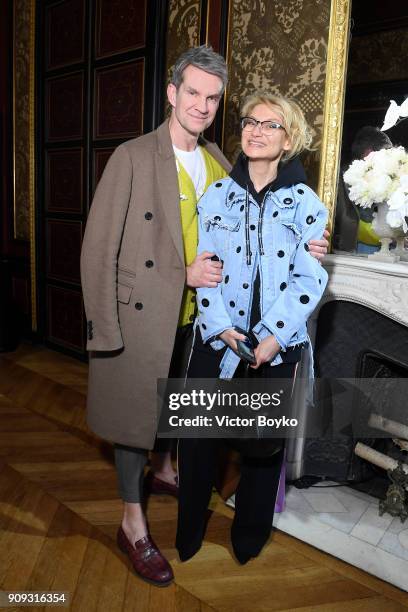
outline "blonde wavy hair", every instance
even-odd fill
[[[296,156],[304,150],[313,150],[311,146],[312,140],[312,131],[306,120],[303,112],[297,103],[292,99],[279,95],[275,95],[265,91],[258,91],[246,98],[243,103],[241,110],[241,117],[249,116],[253,109],[260,104],[265,104],[275,111],[281,116],[283,125],[289,138],[291,145],[291,149],[283,154],[282,160],[288,160]]]

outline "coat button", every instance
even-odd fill
[[[139,302],[135,303],[135,309],[138,310],[142,310],[143,308],[143,304]]]
[[[145,214],[145,219],[147,220],[151,220],[153,218],[153,214],[150,212],[148,210]]]
[[[148,260],[145,262],[145,266],[148,268],[152,268],[154,266],[154,262],[152,260]]]

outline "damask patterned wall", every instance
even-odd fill
[[[223,0],[228,6],[229,17],[227,58],[230,74],[230,80],[226,94],[224,111],[223,148],[228,158],[233,160],[239,152],[239,108],[243,98],[255,89],[263,88],[295,98],[304,110],[315,134],[314,143],[317,151],[306,160],[312,184],[316,187],[318,175],[318,150],[321,143],[322,132],[328,37],[331,0]],[[211,3],[194,0],[169,0],[169,25],[167,41],[167,66],[169,71],[177,56],[188,47],[197,44],[203,32],[202,22],[205,16],[211,26]],[[203,11],[204,3],[208,12],[208,18]]]
[[[199,44],[200,20],[200,0],[170,0],[168,11],[168,23],[166,47],[167,53],[166,64],[168,77],[170,76],[173,65],[178,56],[188,48]]]
[[[33,56],[34,52],[31,33],[31,25],[33,17],[34,8],[32,0],[16,0],[14,4],[14,120],[14,178],[15,182],[14,203],[14,237],[19,240],[30,241],[30,204],[31,200],[30,171],[30,159],[31,149],[32,111],[31,107],[33,103],[30,89],[31,69],[34,60]]]
[[[224,151],[229,159],[235,158],[239,150],[239,108],[243,98],[255,89],[265,89],[295,98],[305,112],[308,120],[314,131],[314,146],[318,148],[321,144],[328,36],[330,17],[330,0],[276,0],[272,2],[264,0],[233,0],[231,3],[228,60],[230,72],[230,82],[228,87],[225,111],[224,144]],[[317,184],[317,153],[309,161],[309,178],[315,187]]]
[[[379,32],[351,38],[348,74],[348,84],[352,85],[356,84],[392,80],[402,80],[408,78],[408,29],[399,29],[388,31]]]

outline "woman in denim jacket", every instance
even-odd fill
[[[316,195],[307,185],[304,170],[297,156],[310,145],[310,131],[301,110],[295,101],[262,92],[248,97],[242,108],[242,152],[229,177],[213,183],[199,202],[199,238],[198,253],[206,253],[223,261],[223,282],[197,290],[198,315],[194,345],[188,371],[189,378],[230,378],[245,375],[245,365],[237,354],[237,340],[246,340],[240,330],[250,333],[258,343],[254,351],[257,362],[246,371],[251,377],[293,378],[304,347],[308,340],[306,323],[322,296],[327,280],[327,273],[309,251],[308,240],[322,237],[327,220],[327,211]],[[241,564],[258,555],[270,535],[280,472],[284,453],[283,444],[274,455],[264,458],[242,457],[241,478],[236,492],[235,513],[231,534],[234,553]],[[206,513],[215,476],[217,439],[181,439],[179,443],[179,518],[176,545],[182,560],[187,560],[199,550],[204,534]]]

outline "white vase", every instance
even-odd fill
[[[377,212],[374,212],[373,216],[372,227],[379,238],[381,243],[381,249],[373,254],[368,255],[368,259],[372,259],[378,261],[382,261],[392,263],[400,260],[400,256],[394,254],[389,249],[390,244],[396,236],[397,230],[391,227],[386,221],[387,214],[389,210],[388,204],[385,202],[377,203]]]

